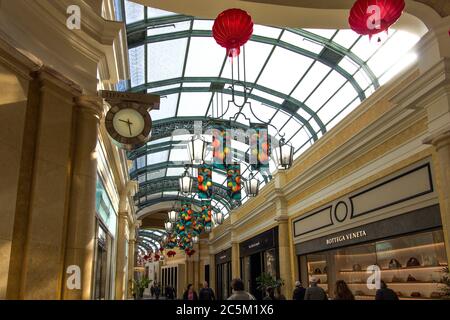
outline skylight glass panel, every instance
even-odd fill
[[[277,110],[273,107],[272,107],[265,105],[258,101],[251,99],[248,100],[252,105],[253,114],[254,112],[255,116],[262,121],[267,122],[271,119]],[[254,116],[252,115],[250,110],[249,110],[245,112],[246,116],[249,117],[254,118]],[[259,120],[257,121],[254,122],[260,122]]]
[[[291,117],[285,113],[279,110],[272,120],[271,123],[277,130],[280,130],[285,124],[289,119]],[[270,135],[275,136],[276,132],[270,125],[269,128],[269,134],[272,134]]]
[[[345,83],[346,79],[342,75],[337,72],[333,70],[329,76],[325,80],[306,102],[305,104],[314,111],[317,111],[322,105],[326,103],[329,98]]]
[[[193,92],[186,92],[181,94],[180,102],[179,103],[178,116],[194,116],[196,115],[201,116],[205,115],[211,99],[211,93],[207,92],[203,93]]]
[[[166,173],[166,169],[158,169],[160,170],[152,171],[147,173],[147,180],[151,180],[163,178],[164,177]]]
[[[405,70],[413,64],[417,59],[417,54],[413,52],[410,52],[402,57],[396,64],[379,78],[379,81],[380,85],[383,85],[400,73]]]
[[[140,47],[133,48],[129,50],[129,58],[131,78],[131,86],[134,87],[139,85],[144,84],[145,80],[144,61],[145,57],[145,50],[144,46],[138,46]]]
[[[196,30],[206,30],[211,31],[213,26],[214,22],[213,20],[204,20],[196,19],[195,21],[194,19],[193,29]]]
[[[141,168],[145,167],[146,164],[145,159],[146,159],[145,156],[140,156],[142,157],[137,158],[137,169],[141,169]]]
[[[325,38],[327,39],[331,39],[336,32],[338,30],[332,29],[303,29],[307,31],[315,34]]]
[[[284,137],[287,141],[288,140],[300,129],[300,123],[293,117],[288,121],[281,131],[284,135]]]
[[[151,19],[154,18],[159,18],[168,16],[175,15],[175,13],[159,9],[150,7],[147,7],[147,18]]]
[[[378,78],[381,75],[392,66],[394,65],[416,44],[420,38],[419,36],[405,31],[399,30],[385,43],[367,63],[368,65]]]
[[[372,84],[365,92],[365,94],[366,98],[367,98],[372,95],[375,91],[374,87]]]
[[[135,3],[127,0],[126,2],[125,0],[126,21],[127,25],[144,19],[144,6]]]
[[[339,123],[349,114],[357,107],[360,105],[360,100],[358,99],[354,100],[349,106],[344,109],[338,114],[328,123],[326,124],[327,130],[330,130]]]
[[[344,57],[338,65],[346,71],[351,75],[352,75],[359,69],[359,65],[357,65],[354,61],[347,57]]]
[[[160,98],[160,109],[158,110],[154,110],[150,111],[150,114],[153,121],[174,117],[176,112],[176,108],[179,94],[172,94],[167,96],[163,97]]]
[[[183,22],[172,23],[174,24],[162,25],[157,27],[149,28],[147,31],[147,36],[153,36],[163,34],[178,32],[185,31],[189,30],[191,25],[191,21],[181,21]]]
[[[324,46],[320,44],[302,36],[289,31],[285,31],[282,36],[281,39],[283,41],[291,44],[311,52],[318,54],[323,50]]]
[[[181,77],[182,75],[183,65],[185,57],[187,42],[186,37],[181,39],[178,39],[153,43],[148,45],[148,55],[147,59],[148,67],[148,81],[152,82]]]
[[[152,153],[147,155],[147,165],[151,165],[160,163],[167,162],[169,153],[169,151],[160,151],[162,152]]]
[[[252,94],[256,95],[262,98],[269,100],[278,104],[282,104],[284,101],[284,99],[273,95],[263,91],[261,91],[257,89],[253,89],[252,92]]]
[[[171,150],[170,157],[170,161],[173,162],[190,162],[190,160],[187,148],[175,148]]]
[[[267,65],[258,83],[264,86],[283,93],[289,94],[314,60],[285,49],[277,47]]]
[[[339,90],[335,96],[318,112],[318,115],[323,122],[327,123],[339,112],[352,102],[358,95],[358,94],[352,85],[348,82],[341,90]]]
[[[154,193],[156,194],[151,194],[147,195],[147,201],[148,201],[161,198],[162,197],[162,193]],[[155,240],[149,239],[149,241],[153,241],[154,244],[156,244]]]
[[[213,183],[218,183],[216,184],[222,185],[227,178],[226,177],[226,176],[216,171],[214,171],[212,175],[212,179]]]
[[[169,167],[167,170],[167,176],[181,176],[184,172],[184,168],[178,167]],[[187,153],[187,150],[186,151]]]
[[[357,33],[350,29],[347,29],[343,30],[339,30],[339,31],[335,37],[333,38],[333,42],[334,42],[342,46],[347,49],[348,49],[358,40],[359,36]]]
[[[249,82],[254,83],[260,73],[262,68],[267,60],[268,57],[274,46],[266,44],[253,41],[249,41],[245,46],[246,64],[246,81]],[[221,77],[231,79],[231,60],[228,58]],[[243,74],[241,74],[241,78],[243,78]],[[243,62],[241,59],[241,65]],[[236,74],[234,78],[237,78]]]
[[[354,78],[363,90],[370,86],[372,83],[369,77],[363,69],[360,69],[354,76]]]
[[[307,134],[304,129],[302,129],[294,134],[288,141],[295,147],[293,148],[298,148],[300,147],[307,142],[310,138]]]
[[[205,87],[209,88],[211,85],[211,83],[209,82],[183,82],[183,87]]]
[[[219,75],[227,50],[218,45],[212,37],[193,37],[190,44],[185,76],[188,77],[213,76],[217,77]]]
[[[279,36],[281,32],[281,29],[273,27],[260,25],[254,25],[253,31],[253,35],[263,36],[265,37],[277,39]]]
[[[351,51],[364,61],[367,61],[381,46],[377,41],[375,37],[373,37],[371,41],[368,36],[362,36],[355,45],[351,50]]]
[[[329,72],[331,68],[320,62],[316,61],[313,66],[300,83],[296,89],[291,96],[296,99],[302,102],[304,101],[324,78]]]

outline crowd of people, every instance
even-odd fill
[[[292,296],[292,300],[329,300],[328,296],[324,289],[318,285],[319,280],[315,277],[311,277],[309,287],[305,288],[300,281],[296,281],[294,290]],[[213,301],[217,299],[212,288],[210,288],[208,282],[204,281],[201,289],[197,293],[192,284],[189,284],[182,297],[183,300],[192,301],[200,300],[203,301]],[[256,300],[254,296],[245,290],[244,284],[241,279],[233,279],[231,284],[232,290],[232,294],[227,300]],[[342,280],[337,280],[335,286],[333,300],[355,300],[355,296],[349,288],[346,282]],[[375,300],[398,300],[398,297],[394,291],[388,287],[384,281],[381,281],[381,287],[376,291]],[[267,287],[264,300],[286,300],[286,298],[281,292],[281,288]],[[176,290],[170,286],[165,287],[165,299],[172,300],[176,299]],[[159,299],[161,292],[160,285],[156,282],[150,289],[152,298]]]

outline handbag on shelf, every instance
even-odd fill
[[[328,270],[327,266],[325,266],[323,270],[323,274],[327,274]]]
[[[362,270],[361,265],[357,264],[355,264],[355,266],[354,264],[352,268],[353,270],[354,271],[361,271]]]
[[[392,278],[391,282],[394,283],[399,283],[404,282],[402,279],[394,275]]]
[[[412,292],[411,295],[411,297],[416,298],[418,298],[422,296],[420,292]]]
[[[320,269],[321,268],[317,268],[314,270],[314,274],[322,274],[322,273]]]
[[[430,298],[436,299],[440,299],[442,297],[442,293],[438,292],[432,292],[430,296]]]
[[[410,273],[407,278],[407,282],[417,282],[416,278],[414,278]]]
[[[398,269],[402,267],[401,263],[396,259],[391,259],[389,263],[389,264],[388,268],[391,269]]]
[[[421,265],[417,258],[413,257],[411,257],[408,261],[407,263],[407,267],[416,267]]]

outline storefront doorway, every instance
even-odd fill
[[[221,252],[215,256],[216,272],[216,298],[219,300],[226,300],[230,296],[232,292],[231,287],[231,275],[232,277],[231,268],[231,257],[232,253],[231,248],[228,249]]]
[[[259,290],[258,289],[258,283],[257,279],[264,273],[269,275],[277,279],[279,278],[278,245],[278,228],[274,228],[244,242],[240,244],[241,268],[241,277],[244,282],[245,290],[254,295],[256,299],[261,300],[264,298],[265,293]]]

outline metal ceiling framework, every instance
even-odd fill
[[[212,38],[211,30],[198,30],[194,28],[194,23],[201,20],[188,16],[175,14],[162,17],[148,17],[147,10],[144,10],[144,19],[127,25],[128,44],[130,49],[143,47],[144,53],[143,66],[144,82],[134,86],[130,80],[129,91],[150,93],[160,95],[162,100],[171,95],[178,95],[174,116],[167,117],[154,121],[151,143],[128,154],[129,159],[133,161],[133,166],[130,172],[131,178],[139,181],[139,190],[135,198],[135,204],[140,210],[158,203],[184,200],[188,199],[178,194],[178,176],[168,174],[169,170],[181,170],[186,163],[170,161],[173,150],[183,149],[187,151],[184,143],[173,139],[175,131],[182,129],[189,134],[194,134],[194,121],[202,121],[204,133],[211,118],[211,110],[215,96],[220,94],[231,95],[231,90],[226,87],[231,84],[232,80],[223,76],[227,60],[226,54],[219,58],[223,60],[219,76],[187,76],[186,71],[192,38]],[[299,124],[296,132],[287,139],[291,144],[302,131],[309,138],[294,147],[297,155],[327,132],[327,126],[340,116],[348,107],[366,99],[366,92],[372,87],[375,91],[380,85],[378,79],[367,64],[368,59],[362,59],[351,50],[362,37],[357,37],[350,46],[345,47],[335,42],[339,29],[329,38],[302,29],[278,28],[281,33],[276,37],[253,35],[251,41],[272,47],[254,82],[247,82],[246,85],[249,89],[249,98],[275,110],[269,121],[271,122],[281,113],[290,116],[278,130],[284,130],[293,119]],[[258,83],[277,47],[314,60],[288,94],[270,88]],[[179,39],[187,39],[181,76],[152,82],[148,80],[148,46],[156,43]],[[181,95],[186,93],[199,93],[212,94],[205,113],[192,117],[179,117]],[[315,110],[308,106],[307,101],[320,87],[333,71],[345,78],[345,82]],[[325,123],[318,114],[347,84],[351,85],[358,95]],[[320,63],[330,68],[323,78],[303,100],[298,100],[291,95],[303,85],[303,81],[314,67]],[[224,184],[214,183],[214,195],[213,202],[221,206],[212,205],[214,210],[223,210],[225,215],[240,204],[229,201]],[[282,39],[284,33],[291,33],[324,47],[320,52],[313,52]],[[167,32],[155,35],[148,35],[148,31],[173,27],[180,23],[190,23],[187,30]],[[353,74],[341,67],[340,63],[345,57],[357,66]],[[370,83],[364,88],[355,79],[355,74],[363,70]],[[147,156],[168,152],[167,161],[149,162]],[[237,122],[231,123],[236,129],[247,130],[250,126]],[[234,150],[248,160],[248,148],[247,151]],[[270,173],[261,177],[265,185],[271,178]],[[194,196],[191,200],[198,206],[202,203]],[[243,96],[243,92],[235,91],[236,96]]]

